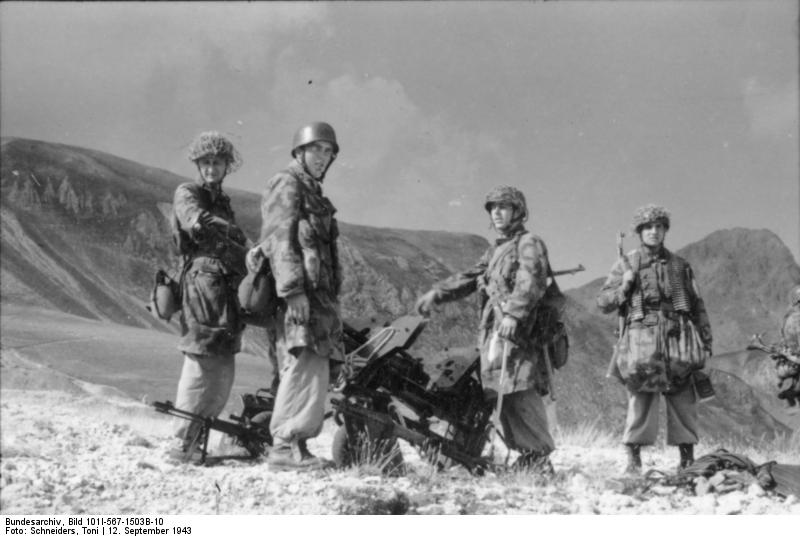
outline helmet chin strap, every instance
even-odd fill
[[[298,158],[296,155],[295,158],[302,166],[304,170],[307,174],[321,183],[323,181],[328,170],[336,158],[335,153],[332,157],[319,178],[314,177],[314,174],[312,174],[307,165],[305,157],[305,151],[301,148],[300,154],[302,155]]]

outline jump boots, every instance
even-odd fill
[[[632,475],[638,475],[641,473],[642,465],[640,450],[641,452],[641,445],[637,444],[625,444],[627,456],[627,465],[625,470],[625,474]]]
[[[684,469],[691,465],[694,461],[694,444],[683,443],[678,445],[680,459],[679,464],[677,470],[679,471]]]

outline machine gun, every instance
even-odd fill
[[[171,401],[156,402],[152,403],[156,411],[191,421],[199,425],[199,429],[186,453],[188,459],[197,443],[201,443],[201,464],[205,464],[208,453],[208,440],[210,431],[215,430],[232,437],[238,445],[244,447],[253,459],[260,456],[273,441],[269,429],[272,406],[268,398],[257,393],[247,394],[242,397],[244,405],[241,415],[230,415],[231,421],[210,417],[205,417],[191,412],[176,408]]]

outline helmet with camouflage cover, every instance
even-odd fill
[[[487,212],[491,212],[491,205],[503,203],[510,205],[516,209],[513,221],[526,221],[528,217],[528,213],[526,201],[523,193],[519,190],[510,186],[504,185],[493,188],[487,195],[484,206]]]
[[[800,285],[795,285],[791,290],[788,296],[790,306],[794,306],[800,303]]]
[[[332,144],[334,152],[334,157],[339,151],[339,147],[336,139],[336,135],[334,130],[330,124],[323,122],[313,122],[303,126],[297,130],[293,138],[291,155],[294,157],[297,149],[308,144],[319,141],[324,141]]]
[[[638,234],[644,225],[654,223],[661,223],[667,231],[670,227],[670,214],[664,207],[653,204],[649,204],[639,207],[634,213],[631,228]]]
[[[195,163],[201,158],[210,155],[215,156],[219,156],[225,159],[227,163],[227,173],[233,173],[241,167],[242,161],[241,156],[227,137],[216,131],[207,131],[201,133],[194,139],[189,148],[188,159]]]

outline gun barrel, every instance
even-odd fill
[[[585,267],[580,263],[578,266],[570,269],[566,269],[562,270],[552,271],[552,275],[554,276],[567,275],[571,275],[581,271],[585,271]]]

